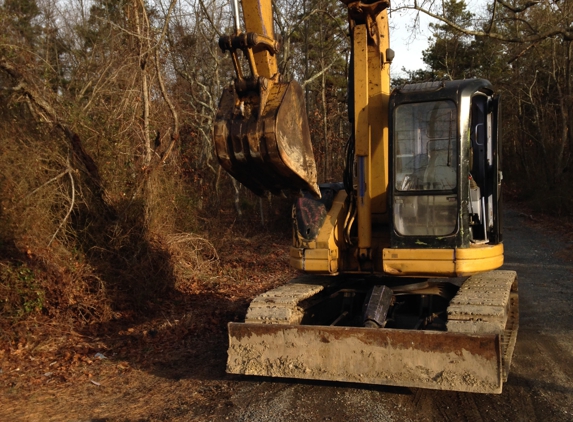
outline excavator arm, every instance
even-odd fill
[[[222,94],[214,128],[214,140],[217,156],[222,167],[240,182],[259,196],[268,191],[279,195],[283,190],[294,191],[306,190],[320,197],[316,168],[313,154],[302,88],[296,81],[282,82],[277,66],[276,54],[279,46],[274,34],[272,18],[271,0],[244,0],[242,4],[246,31],[241,31],[238,16],[238,3],[234,0],[235,22],[235,34],[219,38],[220,49],[231,52],[236,76],[234,83]],[[240,60],[239,50],[247,60],[250,74],[245,76]]]

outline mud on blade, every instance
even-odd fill
[[[503,381],[500,335],[490,334],[466,334],[445,332],[324,326],[284,325],[228,323],[229,343],[227,367],[227,373],[263,376],[362,383],[495,394],[501,393]]]

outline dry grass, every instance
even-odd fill
[[[223,376],[226,322],[243,318],[248,303],[256,294],[283,283],[295,275],[287,263],[289,237],[268,233],[248,238],[241,235],[245,228],[238,226],[228,232],[224,250],[217,252],[209,241],[189,235],[173,235],[170,246],[186,271],[190,270],[194,275],[187,278],[180,278],[170,291],[166,292],[149,305],[146,313],[136,312],[132,309],[118,310],[110,320],[87,324],[69,323],[40,314],[29,318],[13,327],[15,336],[1,348],[3,374],[0,382],[4,390],[0,403],[12,407],[16,398],[35,401],[37,411],[50,404],[49,396],[60,388],[66,388],[70,395],[70,385],[78,385],[78,395],[70,400],[86,401],[87,390],[97,387],[92,381],[105,386],[111,395],[118,376],[123,380],[121,389],[140,388],[149,373],[162,374],[162,378],[208,378],[215,375],[204,372],[208,366],[218,368],[218,376]],[[136,410],[144,415],[146,407],[141,404]],[[95,358],[96,353],[102,353],[107,359]],[[118,415],[126,410],[117,408]]]
[[[210,272],[217,267],[219,259],[217,251],[212,243],[208,240],[195,234],[189,233],[178,233],[167,236],[166,243],[174,266],[175,276],[178,281],[199,277],[201,274]]]

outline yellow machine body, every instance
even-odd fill
[[[510,365],[518,327],[517,281],[515,272],[491,271],[503,266],[503,249],[498,221],[501,175],[496,147],[497,100],[487,81],[409,85],[394,98],[390,91],[390,65],[394,55],[389,45],[388,1],[367,2],[342,0],[348,10],[352,50],[352,112],[351,118],[354,153],[350,185],[319,186],[302,91],[298,82],[282,82],[277,67],[278,44],[274,36],[271,0],[242,0],[245,33],[237,27],[234,35],[220,38],[220,47],[232,55],[237,80],[222,95],[214,129],[214,141],[219,162],[226,171],[257,194],[306,191],[293,210],[293,244],[290,250],[290,265],[308,275],[256,297],[251,304],[244,323],[229,323],[228,373],[343,381],[490,393],[500,393]],[[247,60],[251,74],[245,77],[237,55],[240,50]],[[455,222],[452,227],[442,224],[448,218]],[[422,126],[408,127],[408,119]]]

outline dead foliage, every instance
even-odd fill
[[[245,232],[253,229],[250,223],[223,224],[216,243],[192,234],[173,234],[152,245],[168,254],[168,261],[173,265],[174,283],[155,292],[156,296],[143,304],[133,300],[117,305],[115,292],[89,284],[89,268],[78,268],[85,286],[90,286],[91,290],[71,281],[72,275],[63,271],[53,276],[68,277],[64,283],[70,291],[62,292],[45,291],[44,303],[36,308],[35,284],[28,279],[37,271],[34,258],[25,257],[11,266],[4,261],[0,267],[3,286],[18,280],[22,287],[20,301],[27,301],[28,315],[19,315],[15,309],[4,308],[3,320],[4,335],[0,348],[2,374],[0,384],[9,391],[24,393],[38,385],[68,385],[72,383],[98,382],[101,378],[129,372],[134,369],[179,373],[186,370],[180,367],[181,359],[190,358],[212,347],[224,353],[226,322],[242,319],[249,302],[254,295],[287,281],[295,275],[287,261],[290,240],[288,234],[272,233],[262,230],[259,235],[245,236]],[[53,298],[67,296],[67,304],[48,303]],[[142,268],[130,268],[125,271],[139,272]]]
[[[182,134],[188,145],[161,144],[146,166],[128,131],[123,138],[112,124],[96,124],[110,114],[73,117],[58,109],[59,123],[49,122],[48,110],[34,106],[34,96],[0,93],[0,381],[8,401],[16,393],[26,394],[43,385],[55,386],[94,381],[136,368],[152,371],[176,371],[181,359],[211,347],[224,352],[225,323],[242,318],[251,297],[292,277],[287,261],[290,230],[288,201],[261,200],[241,190],[238,203],[243,215],[239,220],[235,208],[235,192],[227,176],[188,165],[195,152],[192,133]],[[5,80],[7,87],[18,84],[10,74]],[[37,97],[46,92],[38,88],[34,92]]]

